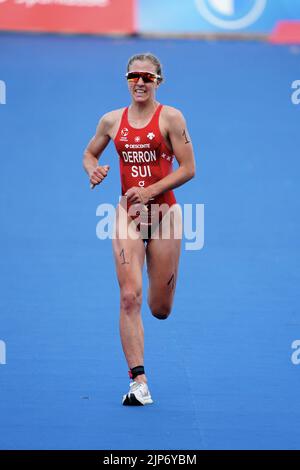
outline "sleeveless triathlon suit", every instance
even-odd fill
[[[163,105],[159,104],[150,121],[144,128],[135,128],[130,125],[128,119],[128,106],[123,112],[119,128],[114,141],[117,152],[119,156],[121,184],[122,186],[122,196],[129,189],[134,186],[144,188],[160,180],[173,171],[172,165],[174,158],[172,152],[168,147],[160,131],[159,124],[159,117]],[[166,204],[170,207],[177,202],[172,190],[163,193],[151,200],[147,207],[149,208],[148,219],[148,224],[151,225],[151,207],[154,204]]]

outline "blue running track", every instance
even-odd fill
[[[6,343],[6,364],[0,365],[0,449],[300,449],[300,366],[292,362],[292,342],[300,338],[300,184],[299,132],[300,126],[300,107],[291,103],[291,83],[299,78],[300,49],[295,47],[275,47],[264,43],[202,42],[191,40],[154,40],[0,34],[0,79],[6,82],[6,105],[0,105],[1,153],[0,190],[0,339]],[[117,157],[111,144],[101,160],[111,165],[110,175],[101,188],[91,192],[81,164],[82,152],[93,132],[100,116],[111,109],[127,105],[129,98],[124,77],[126,61],[131,54],[149,50],[158,55],[165,66],[166,81],[159,91],[158,100],[182,109],[186,116],[194,144],[197,162],[197,178],[175,192],[179,202],[205,204],[205,245],[199,252],[183,250],[174,311],[165,323],[152,318],[144,300],[143,310],[146,338],[146,368],[155,405],[142,408],[121,407],[121,398],[128,388],[127,368],[119,340],[118,323],[119,295],[110,241],[96,238],[96,207],[103,202],[116,204],[120,191]]]

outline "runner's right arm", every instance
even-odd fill
[[[84,152],[83,163],[84,168],[88,175],[89,176],[91,185],[95,185],[99,184],[103,181],[107,174],[109,169],[109,165],[102,166],[98,166],[98,161],[105,148],[106,148],[110,140],[110,137],[108,133],[111,124],[110,119],[109,113],[103,116],[100,120],[96,130],[95,134],[90,141]]]

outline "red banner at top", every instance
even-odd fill
[[[0,0],[0,30],[54,32],[79,33],[102,33],[123,34],[136,32],[135,18],[136,14],[136,0]]]

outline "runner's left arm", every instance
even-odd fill
[[[189,135],[184,117],[180,111],[174,108],[169,111],[168,121],[169,125],[169,137],[173,150],[175,156],[179,166],[176,170],[152,185],[144,189],[150,192],[149,196],[152,198],[161,194],[168,190],[174,189],[182,185],[194,177],[195,173],[195,162],[193,148],[190,136]]]

